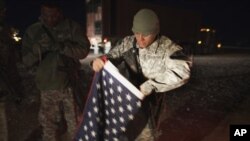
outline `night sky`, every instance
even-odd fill
[[[250,2],[246,1],[234,0],[229,1],[221,0],[214,1],[210,0],[140,0],[142,1],[149,2],[155,4],[160,4],[173,7],[192,10],[197,12],[202,15],[202,26],[207,27],[215,28],[217,32],[217,36],[223,43],[228,44],[244,46],[250,46],[250,27],[249,29],[250,21],[249,19],[250,15],[250,7],[249,9]],[[42,0],[7,0],[7,22],[16,27],[20,29],[22,33],[26,27],[36,21],[39,15],[39,5]],[[84,12],[83,4],[84,0],[62,0],[63,6],[66,16],[70,17],[79,22],[84,23]]]

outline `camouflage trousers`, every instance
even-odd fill
[[[73,137],[76,129],[76,119],[74,102],[72,89],[67,89],[65,90],[56,90],[42,91],[41,94],[41,104],[39,114],[39,121],[43,129],[43,141],[55,141],[62,140],[59,138],[62,138],[58,134],[58,128],[60,128],[59,124],[63,117],[66,121],[67,131],[65,134],[64,140],[72,140]]]

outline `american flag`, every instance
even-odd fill
[[[111,62],[107,61],[105,65],[103,70],[95,74],[95,77],[92,84],[87,102],[85,107],[82,121],[77,131],[74,141],[118,141],[120,135],[126,131],[126,126],[128,122],[134,119],[134,116],[141,106],[142,100],[144,97],[142,93],[119,73],[117,68],[114,67]]]

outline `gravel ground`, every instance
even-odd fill
[[[242,53],[232,52],[225,54],[221,54],[201,56],[194,56],[194,62],[191,79],[189,83],[183,87],[169,93],[167,103],[168,106],[166,119],[161,127],[163,133],[159,141],[167,141],[165,140],[174,141],[229,141],[229,124],[250,124],[250,97],[249,93],[250,79],[250,51]]]
[[[250,124],[250,97],[249,93],[250,79],[250,51],[239,52],[233,51],[231,52],[214,54],[212,55],[194,56],[193,61],[192,73],[190,81],[184,86],[178,89],[171,91],[167,96],[167,110],[164,121],[160,128],[162,132],[159,141],[229,141],[229,124]],[[41,131],[38,124],[37,117],[39,102],[39,96],[37,93],[27,92],[26,97],[21,104],[11,103],[7,104],[8,109],[7,111],[9,128],[9,141],[41,141],[40,135]],[[83,61],[83,69],[87,75],[89,82],[85,84],[86,92],[88,87],[92,73],[88,68],[88,62],[96,56],[90,55],[86,61]]]

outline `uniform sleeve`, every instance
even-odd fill
[[[108,54],[106,55],[108,60],[109,60],[115,65],[119,65],[123,60],[123,56],[125,52],[129,50],[132,46],[132,44],[131,40],[133,40],[131,36],[126,36],[128,37],[123,38],[121,42],[120,42],[110,50]]]
[[[30,66],[31,66],[38,61],[39,61],[39,55],[35,55],[33,52],[33,47],[34,43],[33,42],[33,38],[32,38],[33,36],[30,28],[28,28],[25,32],[25,33],[22,40],[22,48],[21,52],[22,56],[22,60],[23,64],[29,67]]]
[[[71,25],[72,30],[71,33],[72,35],[71,40],[66,40],[62,43],[64,48],[63,49],[61,52],[63,54],[69,57],[76,59],[84,59],[88,54],[90,50],[90,43],[87,37],[84,32],[82,27],[78,24],[74,22],[72,22]]]
[[[189,58],[184,56],[179,47],[178,46],[179,49],[174,51],[169,55],[165,54],[167,55],[165,56],[162,63],[164,64],[163,67],[162,72],[157,73],[153,79],[150,79],[144,82],[140,87],[142,91],[145,95],[148,95],[153,92],[158,92],[163,93],[161,92],[166,92],[179,87],[183,85],[189,80],[190,76],[190,62]]]

